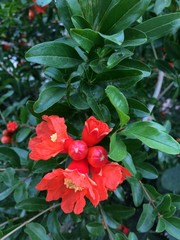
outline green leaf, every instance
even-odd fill
[[[155,209],[163,215],[170,210],[171,204],[171,198],[169,194],[165,194],[167,195],[163,195],[160,202],[156,207]]]
[[[112,205],[108,205],[104,206],[104,208],[105,212],[109,214],[114,219],[119,222],[123,219],[127,219],[134,215],[135,213],[135,208],[126,206],[124,205],[118,204],[114,204]]]
[[[163,187],[164,188],[168,190],[173,192],[174,193],[179,193],[180,191],[180,173],[179,175],[180,169],[180,164],[179,164],[174,167],[168,169],[164,171],[161,177],[161,183]]]
[[[169,63],[163,60],[156,60],[155,64],[159,70],[160,70],[168,74],[171,74],[176,75],[176,73],[173,67],[172,67],[168,64]]]
[[[120,62],[124,59],[129,57],[133,55],[134,53],[125,48],[123,48],[118,52],[116,52],[111,55],[108,59],[107,64],[107,68],[109,69],[113,68]]]
[[[21,182],[18,187],[19,188],[16,188],[13,195],[14,199],[16,202],[17,203],[22,202],[20,201],[24,201],[23,200],[28,198],[28,192],[26,186],[24,182]]]
[[[112,70],[104,71],[104,72],[97,75],[96,80],[97,81],[102,81],[104,82],[109,81],[111,84],[114,83],[120,87],[118,88],[125,89],[132,87],[143,78],[143,73],[137,70],[129,69],[128,70],[124,69],[114,69]]]
[[[180,48],[179,44],[176,43],[176,42],[168,40],[166,40],[165,43],[165,48],[167,52],[167,56],[168,55],[170,59],[180,60]]]
[[[156,189],[151,185],[147,184],[144,184],[144,186],[145,188],[152,200],[156,200],[160,195],[160,193],[158,193]]]
[[[133,0],[127,3],[127,1],[125,0],[120,0],[122,1],[117,1],[114,5],[109,11],[104,18],[101,23],[100,30],[100,32],[105,33],[110,33],[112,34],[118,32],[125,29],[131,25],[133,23],[144,13],[148,6],[150,2],[150,0]]]
[[[120,119],[120,123],[121,127],[123,126],[129,121],[130,117],[127,115],[129,111],[129,109],[127,101],[125,97],[116,87],[112,86],[108,86],[105,91],[110,101],[115,108],[118,114]]]
[[[172,202],[172,206],[175,206],[178,211],[180,208],[180,195],[172,194],[170,194]]]
[[[141,174],[143,178],[150,179],[154,179],[158,178],[158,172],[156,168],[152,165],[148,163],[144,163],[142,164],[138,164],[136,165],[138,170]]]
[[[133,70],[140,71],[142,75],[142,78],[150,76],[151,72],[151,68],[150,70],[149,66],[142,62],[132,59],[126,59],[124,60],[120,63],[119,68],[125,69],[128,70]]]
[[[64,238],[61,233],[60,230],[61,228],[60,223],[58,217],[58,213],[55,211],[52,212],[48,215],[47,224],[49,232],[52,234],[54,240],[64,240]]]
[[[100,36],[106,40],[107,40],[116,44],[120,46],[124,40],[124,33],[125,32],[121,31],[117,33],[112,35],[107,35],[100,33],[99,34]]]
[[[7,169],[3,172],[2,172],[1,176],[2,180],[6,186],[11,187],[16,183],[17,183],[17,180],[14,175],[15,175],[15,169],[13,168],[5,168]]]
[[[128,240],[138,240],[138,239],[135,233],[131,232],[130,232],[128,236]]]
[[[125,38],[124,36],[125,39],[123,43],[122,44],[123,47],[127,47],[128,45],[128,47],[132,46],[133,47],[138,46],[143,44],[147,41],[147,37],[144,32],[138,30],[134,28],[129,28],[124,31]]]
[[[56,159],[51,159],[51,161],[37,161],[35,162],[33,167],[32,170],[33,173],[46,173],[52,170],[52,168],[57,168],[55,167],[59,164],[58,163]]]
[[[157,127],[156,129],[154,124],[154,126],[149,126],[149,122],[143,121],[145,122],[136,122],[128,125],[120,134],[130,137],[133,137],[138,139],[151,148],[156,149],[163,152],[171,154],[179,154],[180,152],[180,147],[179,143],[174,140],[171,136],[164,132],[159,130]]]
[[[137,230],[142,233],[147,232],[151,229],[154,224],[155,219],[156,217],[153,213],[153,208],[151,204],[143,204],[143,211],[141,215],[137,224]]]
[[[111,136],[110,141],[110,150],[108,156],[113,160],[117,162],[121,161],[126,157],[127,153],[126,146],[117,133],[115,133]]]
[[[37,101],[34,103],[33,108],[36,113],[40,113],[43,112],[52,106],[56,103],[65,95],[66,89],[58,86],[54,86],[50,87],[41,92]]]
[[[137,29],[144,32],[147,36],[148,37],[148,41],[153,41],[164,36],[168,34],[171,34],[175,32],[179,29],[180,25],[180,13],[176,12],[178,13],[173,13],[167,14],[153,18],[150,19],[136,26],[136,30]]]
[[[141,117],[146,117],[150,115],[150,113],[147,107],[141,102],[135,99],[130,98],[126,100],[128,100],[129,107],[130,109],[133,113],[134,114],[138,117],[143,118]]]
[[[88,23],[86,19],[81,16],[75,16],[75,15],[71,17],[71,19],[73,23],[73,25],[74,25],[76,29],[80,29],[91,28],[90,24]]]
[[[168,233],[174,237],[179,240],[180,238],[180,218],[172,217],[173,218],[164,219],[164,218],[162,219],[165,225],[165,229]]]
[[[16,142],[20,143],[21,142],[25,140],[27,138],[31,131],[31,129],[27,127],[23,127],[19,129],[18,130],[16,134]]]
[[[137,171],[132,158],[130,154],[128,154],[125,158],[124,160],[123,158],[123,163],[126,168],[130,171],[133,176],[135,176],[137,173]]]
[[[63,76],[59,69],[58,69],[51,67],[47,67],[45,70],[44,74],[49,77],[59,82],[64,82]]]
[[[80,110],[84,110],[89,109],[89,106],[87,102],[83,96],[78,92],[78,93],[73,94],[69,97],[69,101],[71,105],[75,107],[76,109]]]
[[[39,44],[36,45],[29,50],[27,51],[25,56],[27,60],[36,63],[46,65],[52,67],[61,68],[59,69],[72,68],[78,66],[82,61],[80,57],[73,47],[69,46],[66,44],[59,42],[51,41],[53,42],[47,42]]]
[[[22,201],[17,204],[16,203],[16,207],[17,209],[21,209],[31,212],[42,210],[43,210],[49,206],[47,202],[43,199],[39,198],[30,198],[26,199]]]
[[[93,222],[88,224],[87,223],[86,227],[89,233],[94,236],[99,236],[97,237],[104,235],[105,233],[103,225],[97,222]]]
[[[139,182],[137,178],[133,177],[129,177],[128,179],[127,177],[127,181],[130,183],[131,187],[132,194],[133,198],[134,205],[137,207],[140,206],[144,198],[144,193],[142,187]]]
[[[8,188],[2,192],[0,194],[0,201],[1,201],[5,199],[18,187],[20,183],[16,183],[16,184],[9,188]]]
[[[70,30],[72,38],[77,42],[77,44],[87,52],[88,52],[92,49],[91,48],[97,45],[101,45],[102,44],[102,40],[98,33],[90,29],[72,29]]]
[[[165,229],[165,224],[162,219],[162,217],[159,217],[157,226],[156,227],[156,232],[158,232],[159,233],[164,231]]]
[[[153,11],[154,9],[154,11],[157,15],[161,13],[164,9],[165,8],[170,6],[171,2],[171,0],[163,0],[165,1],[160,0],[156,0],[155,3]]]
[[[31,240],[50,240],[49,236],[47,234],[45,229],[41,224],[33,222],[34,223],[31,223],[27,224],[26,228],[25,228],[24,232],[27,233]]]
[[[53,1],[51,0],[36,0],[37,5],[42,6],[42,7],[47,5],[51,3]]]
[[[20,159],[16,152],[13,150],[7,147],[0,147],[0,161],[7,162],[9,162],[12,166],[19,167],[20,167]]]

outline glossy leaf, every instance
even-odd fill
[[[37,5],[44,7],[45,6],[51,3],[53,1],[51,0],[36,0]]]
[[[110,150],[108,156],[113,160],[117,162],[121,161],[126,157],[127,153],[126,146],[117,133],[115,133],[111,136],[110,141]]]
[[[139,182],[137,178],[133,177],[129,177],[131,178],[127,178],[127,181],[130,183],[131,187],[132,194],[133,198],[134,205],[137,207],[140,206],[144,198],[144,193],[142,187]]]
[[[140,232],[145,233],[143,232],[148,232],[154,224],[155,219],[156,217],[153,213],[153,208],[151,204],[144,204],[143,207],[143,211],[141,215],[137,224],[137,230]]]
[[[20,161],[19,157],[15,151],[7,147],[0,147],[0,160],[4,162],[6,162],[6,161],[10,163],[14,166],[16,167],[20,167]]]
[[[176,154],[180,153],[180,147],[179,143],[174,140],[171,136],[166,133],[162,131],[161,131],[153,126],[149,126],[149,122],[143,121],[145,122],[136,122],[128,125],[126,129],[121,132],[122,135],[125,135],[129,137],[133,137],[138,139],[151,148],[156,149],[160,151],[165,152],[171,154]]]
[[[64,82],[63,76],[59,69],[54,68],[52,67],[48,67],[47,69],[46,67],[44,74],[53,79],[54,79],[59,82]]]
[[[162,219],[165,225],[165,228],[168,233],[177,239],[180,239],[179,236],[180,238],[180,218],[175,217],[171,217],[173,218]]]
[[[133,52],[132,52],[127,49],[123,48],[118,52],[116,52],[112,54],[109,58],[107,62],[107,68],[110,69],[116,66],[120,62],[124,59],[129,57],[133,55]]]
[[[5,190],[1,192],[0,193],[0,201],[4,200],[5,199],[18,187],[20,183],[16,183],[16,184],[9,188],[8,188]]]
[[[121,0],[123,1],[117,1],[114,5],[109,11],[106,15],[102,22],[100,29],[100,32],[106,33],[110,33],[112,34],[118,32],[125,29],[131,25],[134,22],[144,13],[148,6],[150,2],[149,0],[134,0],[130,2],[128,2],[128,5],[126,0]]]
[[[48,215],[47,224],[49,232],[52,234],[54,240],[64,240],[64,238],[61,233],[60,231],[61,229],[60,223],[58,218],[58,214],[57,211],[54,211],[52,212]]]
[[[145,163],[137,165],[137,167],[140,173],[142,174],[143,178],[151,179],[155,179],[158,178],[158,172],[156,168],[152,165],[148,163]]]
[[[104,231],[103,225],[97,222],[91,222],[93,223],[89,223],[86,225],[87,231],[88,229],[88,232],[94,236],[99,236],[97,237],[104,235],[105,232]]]
[[[90,29],[71,29],[71,35],[73,39],[77,42],[77,44],[87,52],[89,52],[91,49],[93,47],[101,44],[102,40],[98,33]]]
[[[121,31],[117,33],[112,35],[107,35],[100,33],[99,34],[100,36],[106,40],[107,40],[116,44],[120,46],[124,40],[124,33],[125,32]]]
[[[138,239],[135,233],[131,232],[130,232],[128,236],[128,240],[138,240]]]
[[[130,109],[133,113],[134,114],[138,117],[143,118],[141,117],[146,117],[150,115],[150,113],[147,107],[141,102],[135,99],[130,98],[126,100],[128,100],[129,107]]]
[[[76,51],[75,52],[74,48],[66,44],[59,42],[54,42],[47,42],[39,44],[36,45],[29,50],[27,51],[25,56],[28,61],[36,63],[58,68],[62,69],[67,68],[72,68],[78,66],[82,61],[80,57]]]
[[[34,104],[33,107],[35,112],[38,113],[44,112],[46,110],[52,106],[56,103],[64,96],[66,91],[65,89],[58,86],[54,86],[50,87],[41,92],[38,99]]]
[[[132,46],[133,47],[138,46],[143,44],[147,41],[147,37],[144,32],[141,31],[134,28],[127,28],[124,32],[125,37],[124,41],[122,45],[123,47],[127,47],[128,45],[128,47]]]
[[[147,36],[148,37],[148,41],[153,41],[166,35],[174,32],[177,31],[180,26],[180,13],[172,13],[168,14],[152,18],[136,26],[136,30],[137,29],[144,32]]]
[[[126,168],[130,171],[133,176],[135,176],[137,173],[137,171],[132,158],[130,154],[129,154],[123,159],[123,163]]]
[[[177,166],[170,168],[164,171],[161,178],[161,183],[163,187],[164,188],[168,190],[173,192],[174,193],[179,193],[180,191],[180,173],[179,175],[180,169],[180,164],[177,165]]]
[[[30,198],[23,200],[24,201],[18,203],[17,205],[16,203],[16,208],[18,209],[22,209],[30,212],[42,210],[48,207],[48,203],[43,199],[39,198]]]
[[[22,142],[23,141],[27,138],[31,131],[31,129],[27,127],[23,127],[17,130],[19,131],[16,133],[16,142]]]
[[[127,101],[125,97],[116,87],[112,86],[108,86],[105,91],[110,101],[115,108],[118,114],[120,119],[120,123],[121,127],[123,126],[129,121],[130,117],[128,115],[129,109]]]
[[[113,70],[104,71],[104,72],[97,75],[96,80],[97,81],[109,81],[111,84],[114,83],[119,86],[120,89],[126,89],[132,87],[143,78],[143,73],[137,70],[130,69],[126,70],[122,69],[115,69]]]
[[[27,224],[26,228],[24,230],[25,233],[27,233],[31,240],[50,240],[49,236],[47,234],[45,229],[42,225],[38,223],[33,222],[28,224]]]

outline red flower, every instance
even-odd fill
[[[12,140],[11,136],[9,136],[5,135],[1,137],[1,140],[2,144],[7,144],[12,142]]]
[[[18,129],[18,124],[17,123],[13,121],[9,121],[7,124],[7,128],[8,132],[14,133],[12,132],[16,131],[17,127]]]
[[[52,157],[56,156],[59,153],[65,152],[66,151],[65,147],[66,143],[67,140],[68,142],[71,138],[68,135],[66,130],[67,128],[64,119],[54,115],[50,116],[43,115],[45,116],[42,117],[44,121],[37,125],[36,130],[37,136],[33,138],[29,141],[29,148],[32,150],[29,156],[32,160],[47,160]],[[66,148],[68,148],[67,145]]]
[[[109,128],[107,124],[103,122],[96,119],[95,117],[91,116],[90,119],[89,117],[85,123],[85,125],[82,134],[82,140],[86,142],[89,147],[93,146],[100,142],[112,129],[113,128]]]
[[[101,168],[100,168],[98,172],[97,169],[91,168],[92,180],[96,182],[99,194],[100,194],[100,200],[104,200],[108,198],[107,190],[113,191],[117,188],[119,184],[123,184],[122,183],[126,178],[127,176],[131,176],[131,174],[128,170],[117,163],[111,162],[109,162],[106,164]]]
[[[41,14],[45,13],[45,11],[48,7],[48,5],[47,5],[43,7],[39,6],[36,4],[34,6],[33,4],[34,10],[35,8],[36,13],[43,13]],[[33,2],[36,2],[36,0],[33,0]]]
[[[129,227],[128,229],[125,225],[121,224],[117,229],[118,230],[122,230],[125,235],[128,235],[129,231]]]
[[[89,178],[88,175],[79,173],[77,170],[72,170],[66,169],[64,170],[59,168],[59,169],[54,170],[50,173],[46,174],[36,187],[38,191],[39,190],[47,190],[47,194],[46,199],[48,201],[57,200],[62,197],[61,207],[62,209],[65,213],[69,213],[74,212],[75,214],[79,214],[83,212],[83,209],[86,203],[84,197],[86,196],[92,203],[96,207],[99,202],[99,195],[97,189],[96,183]]]
[[[87,156],[88,150],[87,144],[84,141],[80,140],[76,140],[74,141],[69,145],[68,152],[69,156],[74,160],[78,161],[82,160]]]

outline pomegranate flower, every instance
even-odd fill
[[[15,132],[18,127],[18,124],[14,121],[9,121],[7,124],[7,131],[11,133]]]
[[[59,169],[54,170],[50,173],[46,174],[40,182],[36,185],[37,190],[47,190],[47,194],[46,199],[48,201],[57,200],[61,198],[62,198],[61,206],[62,210],[66,213],[69,213],[74,212],[75,214],[79,214],[83,212],[84,207],[86,203],[84,197],[87,197],[92,203],[96,207],[99,202],[99,195],[97,189],[96,183],[89,178],[87,174],[83,174],[78,172],[75,168],[75,170],[66,169],[64,170],[59,168]]]
[[[113,128],[109,128],[107,124],[104,122],[97,120],[95,117],[91,116],[90,119],[89,117],[85,123],[85,125],[82,134],[82,140],[86,142],[89,147],[93,146],[100,142],[112,129]]]
[[[42,117],[44,121],[37,125],[36,130],[36,132],[37,136],[36,136],[29,141],[29,147],[32,151],[30,152],[29,157],[33,160],[47,160],[52,157],[56,156],[57,154],[66,152],[65,146],[67,147],[66,141],[70,142],[69,141],[70,138],[67,133],[67,128],[64,119],[54,115],[50,116],[43,115],[45,116]]]
[[[98,170],[96,169],[98,168],[91,168],[92,179],[97,185],[98,191],[100,195],[100,201],[105,200],[108,198],[108,194],[107,192],[108,190],[113,191],[117,188],[120,183],[121,185],[126,178],[126,177],[131,176],[131,174],[128,170],[117,163],[111,162],[107,162],[103,167]]]

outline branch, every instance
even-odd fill
[[[53,206],[52,206],[45,210],[41,212],[35,216],[30,219],[26,221],[22,224],[7,234],[0,239],[3,240],[4,240],[10,236],[17,231],[26,225],[34,220],[40,216],[44,214],[50,210],[51,210],[59,206],[61,204],[57,204]]]

